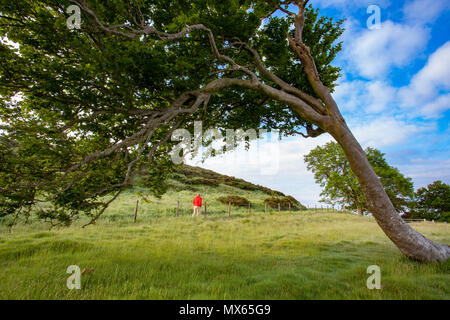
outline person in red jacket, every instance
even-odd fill
[[[194,209],[193,216],[199,216],[200,214],[202,203],[202,199],[200,195],[201,194],[197,194],[193,201],[193,205]]]

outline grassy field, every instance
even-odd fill
[[[105,213],[97,223],[86,228],[80,228],[89,221],[84,217],[68,228],[57,228],[50,230],[48,224],[35,221],[26,225],[17,225],[11,230],[0,224],[0,299],[450,299],[450,262],[439,264],[418,263],[405,259],[380,229],[373,219],[348,213],[338,213],[305,211],[281,212],[272,209],[264,213],[264,200],[269,196],[261,190],[248,191],[227,185],[211,186],[205,185],[192,187],[172,180],[171,190],[159,200],[140,201],[137,224],[132,222],[138,194],[147,191],[142,186],[127,190]],[[436,242],[450,243],[450,225],[420,221],[412,226]],[[66,284],[68,275],[66,271],[69,265],[76,265],[83,269],[95,268],[93,272],[84,274],[81,281],[82,290],[68,290]],[[228,206],[215,200],[223,195],[240,195],[252,201],[252,210],[233,207],[231,217],[227,217]],[[370,290],[366,288],[367,268],[370,264],[381,267],[381,290]],[[207,217],[192,217],[191,200],[198,190],[209,207]],[[177,201],[180,201],[180,216],[176,217]]]
[[[69,228],[48,230],[48,226],[40,223],[15,227],[11,233],[3,227],[0,234],[0,299],[450,299],[450,263],[438,264],[424,264],[406,260],[381,231],[373,219],[342,213],[285,212],[281,213],[254,211],[250,214],[245,210],[233,210],[232,217],[227,218],[225,206],[214,211],[211,202],[211,216],[192,218],[186,208],[181,217],[175,218],[173,204],[174,195],[169,193],[158,203],[141,203],[137,224],[133,223],[133,214],[136,197],[131,190],[119,200],[96,225],[81,230],[81,220]],[[433,240],[450,243],[450,226],[423,222],[412,225]],[[69,265],[78,265],[82,269],[94,268],[94,273],[82,275],[82,290],[68,290],[66,286],[66,270]],[[366,270],[369,265],[378,265],[381,269],[382,290],[368,290],[366,286],[367,275]]]

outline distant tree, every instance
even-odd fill
[[[426,187],[417,190],[416,195],[416,203],[415,207],[413,211],[414,216],[430,220],[441,220],[446,221],[448,218],[448,214],[450,211],[450,185],[446,184],[441,181],[436,181]]]
[[[314,173],[316,182],[320,184],[323,189],[321,195],[323,198],[321,201],[332,204],[340,204],[352,210],[356,210],[361,215],[365,212],[370,212],[368,207],[362,190],[357,178],[352,171],[348,161],[341,147],[337,143],[331,142],[322,147],[320,146],[312,150],[305,158],[308,169]],[[401,212],[405,211],[408,207],[409,200],[413,197],[414,193],[413,184],[410,178],[405,177],[395,168],[390,166],[387,162],[383,153],[376,149],[371,148],[367,148],[365,152],[368,159],[372,167],[381,181],[392,203],[397,211]]]

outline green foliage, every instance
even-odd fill
[[[231,196],[226,196],[217,198],[216,200],[222,203],[227,205],[230,203],[234,206],[240,206],[244,207],[249,205],[250,201],[245,198],[240,196],[230,195]]]
[[[441,222],[445,222],[450,223],[450,212],[443,212],[439,217],[437,221]]]
[[[143,186],[147,188],[150,194],[158,198],[159,198],[166,193],[169,187],[167,179],[174,170],[174,164],[168,159],[163,157],[158,161],[153,162],[151,166],[148,166],[144,175]]]
[[[219,184],[220,183],[215,180],[202,178],[201,178],[196,178],[192,180],[191,183],[195,185],[201,185],[218,186]]]
[[[312,150],[304,159],[307,165],[308,170],[313,172],[317,183],[323,188],[321,195],[323,197],[322,201],[331,204],[335,203],[346,206],[348,209],[357,210],[361,213],[367,211],[367,207],[364,196],[358,181],[351,169],[347,159],[341,147],[337,143],[331,142],[322,147],[320,146]],[[367,148],[366,155],[371,165],[381,181],[389,197],[397,211],[402,212],[407,210],[414,193],[412,180],[403,176],[397,169],[389,165],[380,151],[372,148]]]
[[[291,206],[291,210],[304,210],[308,209],[304,206],[297,200],[291,196],[284,196],[286,197],[278,198],[274,197],[266,198],[264,201],[268,206],[274,209],[278,209],[278,205],[280,205],[280,209],[283,210],[288,210],[289,208],[289,203]]]
[[[167,189],[164,180],[170,173],[168,152],[175,143],[164,139],[175,125],[191,129],[194,120],[203,120],[203,128],[238,129],[279,128],[284,135],[307,122],[282,105],[269,99],[263,100],[261,93],[235,88],[223,90],[212,96],[207,108],[162,123],[141,142],[133,138],[151,123],[148,112],[165,114],[173,101],[183,93],[198,89],[218,77],[217,69],[228,67],[213,59],[207,34],[197,31],[175,41],[161,41],[151,34],[130,39],[101,31],[91,16],[83,12],[81,30],[69,30],[66,25],[68,0],[24,0],[20,1],[0,0],[0,38],[13,42],[0,41],[0,215],[14,222],[27,218],[30,211],[43,201],[48,205],[40,211],[40,217],[66,225],[68,218],[83,214],[93,217],[102,212],[107,204],[99,200],[122,191],[130,185],[135,172],[148,168],[146,184],[153,195],[160,197]],[[286,35],[289,31],[290,18],[272,18],[263,27],[261,18],[271,12],[278,1],[208,0],[181,0],[111,1],[89,0],[88,5],[105,26],[120,25],[128,21],[130,28],[140,29],[141,18],[163,32],[178,32],[190,25],[201,23],[213,31],[219,50],[241,64],[252,66],[253,58],[244,50],[230,49],[229,42],[236,37],[247,42],[265,57],[265,64],[288,83],[312,93],[299,61],[287,47]],[[305,42],[310,46],[323,82],[333,88],[340,70],[330,65],[341,47],[336,41],[342,32],[341,23],[318,15],[318,11],[308,7],[305,29]],[[270,189],[234,181],[237,187],[247,190],[261,190],[269,194]],[[228,73],[229,78],[243,78],[242,72]],[[163,145],[157,150],[151,149],[159,143]]]
[[[311,87],[296,54],[291,49],[286,40],[286,34],[290,33],[293,37],[293,31],[289,31],[294,19],[290,17],[286,18],[272,17],[269,21],[260,31],[256,47],[260,49],[262,53],[266,58],[265,63],[270,66],[275,74],[282,79],[307,93],[311,95],[316,96],[315,92]],[[340,69],[331,65],[331,63],[342,48],[342,43],[337,41],[342,34],[344,30],[341,26],[344,21],[341,20],[336,22],[331,18],[319,15],[319,10],[309,6],[305,13],[305,27],[303,33],[303,41],[310,49],[321,77],[322,82],[331,89],[333,90],[336,82],[340,75]]]
[[[415,205],[413,211],[415,215],[419,217],[424,219],[431,220],[448,221],[449,216],[448,213],[450,210],[450,185],[446,184],[439,180],[434,182],[426,187],[418,189],[415,196]]]
[[[401,174],[398,169],[393,167],[388,164],[383,154],[378,150],[369,147],[366,151],[366,155],[375,172],[380,179],[392,203],[397,211],[402,212],[409,209],[411,200],[414,196],[414,192],[412,179]]]

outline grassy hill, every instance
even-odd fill
[[[283,198],[283,194],[239,180],[195,168],[187,167],[168,180],[170,188],[161,199],[148,198],[149,202],[143,200],[142,195],[147,193],[143,177],[137,180],[135,186],[124,193],[95,225],[82,229],[87,220],[76,221],[71,227],[48,230],[48,225],[38,222],[14,227],[11,232],[5,226],[0,226],[0,299],[7,299],[431,299],[450,299],[450,263],[436,264],[418,263],[405,259],[380,229],[372,218],[358,216],[348,213],[333,213],[298,210],[278,212],[277,208],[265,212],[264,200],[273,196]],[[447,224],[422,222],[413,224],[414,228],[433,240],[445,243],[450,243],[450,228]],[[82,290],[68,290],[66,268],[71,265],[95,270],[82,275]],[[381,290],[370,290],[366,288],[367,268],[370,264],[381,267]],[[252,211],[248,213],[248,207],[233,206],[231,217],[228,217],[228,205],[216,200],[224,196],[242,196],[252,203]],[[208,216],[192,218],[192,198],[199,191],[207,204]],[[140,199],[137,223],[132,222],[137,199]],[[176,218],[176,208],[180,200],[180,216]]]
[[[138,215],[139,219],[150,217],[163,217],[176,216],[178,200],[180,204],[179,215],[192,215],[192,202],[197,193],[200,193],[207,208],[207,215],[224,217],[228,215],[228,201],[221,202],[224,197],[240,197],[250,202],[251,211],[267,211],[273,213],[278,212],[278,205],[273,205],[274,201],[280,201],[281,209],[288,210],[287,202],[291,202],[291,210],[295,212],[307,209],[295,199],[280,192],[266,187],[253,184],[246,181],[197,167],[183,166],[167,179],[168,190],[160,200],[153,197],[145,197],[148,193],[145,182],[145,175],[140,175],[135,179],[134,188],[128,190],[122,194],[105,215],[106,219],[113,221],[122,219],[127,220],[134,215],[136,201],[140,200]],[[241,216],[248,213],[248,205],[232,205],[231,214]]]

